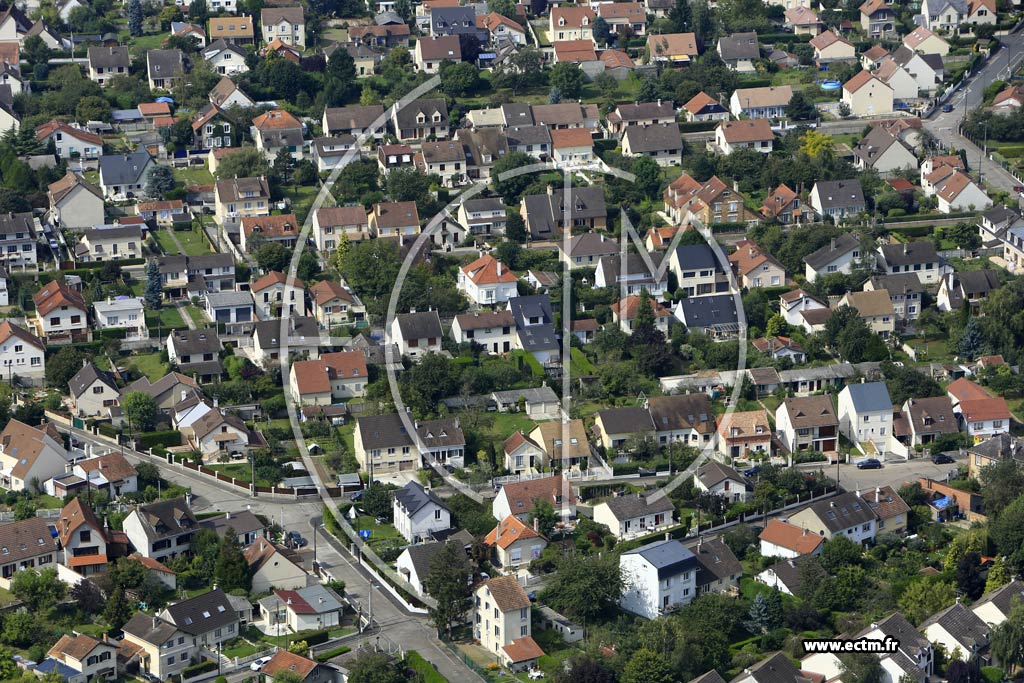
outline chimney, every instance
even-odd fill
[[[829,504],[830,507],[833,508],[835,507],[835,503],[834,501],[830,501]]]
[[[876,497],[876,501],[877,503],[880,496],[881,490],[881,488],[880,487],[876,487],[875,491]]]
[[[539,522],[537,517],[533,517],[533,531],[539,533]]]
[[[855,492],[857,497],[859,498],[862,497],[862,493],[860,489],[857,489]]]
[[[830,250],[834,252],[836,245],[836,241],[834,237],[830,239]]]
[[[152,626],[154,630],[158,627],[158,619],[156,615],[154,615],[152,619]]]
[[[905,242],[903,245],[903,255],[907,255],[909,251],[909,244]]]
[[[497,263],[497,273],[498,277],[502,277],[502,264],[499,260]]]
[[[227,511],[225,514],[225,518],[226,520],[230,520],[231,519],[231,515],[230,511]]]
[[[733,191],[739,193],[739,185],[738,181],[734,179],[733,182]]]

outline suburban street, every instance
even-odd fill
[[[834,479],[838,478],[839,484],[847,491],[867,490],[882,486],[890,485],[896,489],[906,483],[916,482],[920,478],[928,478],[939,481],[946,481],[950,474],[956,472],[958,465],[967,463],[958,458],[956,464],[936,465],[926,458],[918,458],[907,461],[894,457],[885,461],[881,469],[858,469],[855,464],[829,465],[825,463],[812,463],[797,465],[800,469],[816,471],[820,469],[828,476]]]
[[[1003,46],[969,81],[949,102],[953,111],[943,112],[938,107],[931,117],[924,120],[924,127],[947,146],[965,150],[969,164],[974,171],[980,166],[984,180],[999,189],[1012,192],[1013,187],[1022,184],[995,162],[983,157],[983,150],[959,134],[959,124],[968,113],[981,105],[985,88],[995,80],[1005,80],[1024,59],[1024,32],[1018,31],[999,38]]]

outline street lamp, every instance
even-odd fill
[[[318,577],[320,575],[319,568],[317,551],[317,547],[318,529],[324,528],[325,525],[321,523],[313,526],[313,538],[314,542],[313,547],[314,552],[313,563],[313,568]]]

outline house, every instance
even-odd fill
[[[557,128],[550,131],[552,151],[552,159],[555,163],[563,165],[571,165],[588,164],[594,160],[593,148],[594,142],[590,131],[583,128]]]
[[[897,275],[874,275],[864,284],[864,291],[884,290],[888,292],[898,326],[917,319],[922,308],[922,298],[926,289],[915,273],[904,273]]]
[[[965,23],[969,9],[966,0],[927,0],[922,3],[921,14],[925,26],[931,31],[956,32],[961,23]]]
[[[549,18],[548,33],[550,41],[579,40],[593,40],[593,25],[596,19],[596,13],[589,6],[582,6],[578,7],[557,5],[552,7]]]
[[[972,605],[971,611],[989,626],[996,627],[1006,621],[1016,603],[1024,601],[1024,582],[1018,579],[1013,579],[1008,584],[987,593]]]
[[[279,319],[262,320],[254,325],[252,331],[252,352],[250,357],[262,367],[269,369],[280,361],[283,342],[287,341],[287,353],[289,357],[308,358],[317,356],[320,338],[318,324],[314,318],[307,316],[300,316],[294,313],[283,320]]]
[[[94,363],[89,362],[71,378],[68,384],[74,414],[80,417],[106,416],[110,407],[118,405],[120,390],[113,376],[109,373],[99,370]]]
[[[45,375],[45,346],[42,340],[31,332],[8,321],[3,321],[0,325],[0,374],[6,371],[8,382],[14,384],[15,377],[33,385],[42,385]]]
[[[285,276],[282,272],[272,270],[254,282],[251,286],[251,291],[257,306],[257,314],[260,319],[265,319],[297,315],[302,316],[305,312],[305,284],[293,276]]]
[[[611,306],[613,322],[618,324],[621,329],[628,334],[632,332],[634,323],[639,314],[640,308],[644,301],[644,297],[634,295],[621,298]],[[673,313],[666,306],[655,300],[647,298],[654,317],[653,326],[668,337],[670,324],[674,321]]]
[[[646,35],[647,16],[643,2],[618,2],[616,3],[600,3],[595,6],[597,16],[605,20],[610,27],[613,34],[617,35],[624,33],[623,29],[627,29],[632,36],[642,36]]]
[[[785,447],[792,452],[805,449],[822,453],[830,453],[838,450],[838,437],[840,422],[830,395],[795,397],[786,398],[776,410],[776,433]]]
[[[622,139],[622,153],[626,156],[647,156],[655,160],[659,166],[669,166],[681,164],[683,144],[677,123],[670,123],[634,126],[628,126]]]
[[[872,509],[861,500],[855,493],[845,492],[831,498],[818,501],[790,516],[789,524],[805,529],[828,540],[842,534],[856,543],[862,544],[874,540],[876,532],[876,517]]]
[[[113,561],[115,554],[115,548],[108,537],[109,528],[105,528],[90,507],[82,502],[82,498],[74,498],[61,509],[56,525],[57,537],[64,554],[63,564],[84,576],[94,575],[106,572],[108,561]]]
[[[212,104],[222,109],[229,109],[233,107],[249,108],[255,106],[255,101],[242,91],[233,80],[225,76],[216,85],[209,93],[209,99]]]
[[[596,505],[593,510],[594,521],[607,527],[616,539],[625,540],[654,533],[674,524],[674,506],[669,498],[660,491],[648,496],[642,493],[629,494],[611,498]]]
[[[654,435],[654,424],[648,409],[641,407],[631,406],[607,409],[598,411],[595,417],[593,430],[604,449],[616,449],[628,451],[632,440],[653,439]]]
[[[103,190],[69,170],[64,177],[48,186],[49,216],[56,226],[71,229],[90,228],[104,223],[105,212]]]
[[[836,308],[847,306],[857,311],[858,315],[867,325],[871,331],[886,339],[895,332],[895,313],[889,293],[885,290],[872,290],[874,291],[848,292],[836,303]]]
[[[422,459],[428,465],[460,462],[464,455],[465,437],[456,419],[427,420],[414,423],[416,443],[406,429],[399,414],[385,414],[357,418],[354,440],[356,458],[364,470],[382,474],[419,469]]]
[[[92,229],[88,228],[83,230],[78,244],[74,246],[74,253],[76,260],[85,263],[109,260],[134,259],[142,256],[143,234],[141,228],[137,225],[125,225]]]
[[[339,324],[357,323],[363,320],[365,316],[365,308],[359,298],[342,284],[327,280],[318,282],[309,290],[313,303],[313,312],[316,319],[321,326],[328,330]]]
[[[239,627],[238,614],[223,590],[215,588],[209,592],[169,605],[158,614],[158,618],[172,624],[194,638],[196,645],[205,649],[216,649],[223,643],[238,637]]]
[[[318,250],[326,256],[333,254],[344,240],[351,242],[370,238],[368,217],[364,209],[360,206],[343,206],[341,207],[321,207],[314,212],[312,223],[313,227],[313,237]]]
[[[37,237],[39,233],[37,220],[31,212],[17,213],[0,213],[0,241],[4,242],[6,249],[0,250],[0,263],[5,268],[10,268],[16,266],[35,266],[37,262],[37,251],[36,247]]]
[[[344,166],[351,162],[362,158],[356,137],[348,136],[330,138],[326,137],[315,138],[312,143],[312,158],[320,172],[329,171],[339,166]]]
[[[144,194],[150,171],[154,168],[154,163],[148,151],[140,149],[130,154],[116,155],[105,155],[99,158],[99,175],[100,185],[106,199],[114,199]]]
[[[302,49],[284,42],[280,38],[276,38],[268,44],[261,51],[264,56],[275,55],[288,60],[296,64],[300,64],[302,59]]]
[[[859,8],[862,28],[865,33],[875,39],[892,32],[896,23],[896,18],[893,4],[885,0],[866,0]]]
[[[697,469],[693,476],[693,483],[696,490],[709,493],[720,497],[729,502],[737,502],[746,501],[752,494],[751,486],[746,477],[730,467],[713,460],[710,460]]]
[[[759,119],[763,118],[780,119],[786,117],[786,109],[793,96],[793,90],[790,85],[774,86],[750,88],[739,88],[735,90],[730,98],[730,110],[735,118]]]
[[[554,318],[548,295],[520,296],[509,300],[508,310],[512,313],[516,323],[516,332],[514,348],[528,351],[541,363],[545,365],[558,363],[560,359],[560,336],[554,328]]]
[[[410,37],[410,27],[405,24],[387,24],[385,25],[363,26],[351,26],[349,32],[349,38],[357,44],[365,47],[380,49],[398,47],[407,47]]]
[[[420,234],[420,220],[415,202],[411,201],[399,202],[378,203],[373,205],[368,221],[370,232],[378,237],[412,236]]]
[[[130,58],[128,46],[95,46],[88,48],[87,54],[89,79],[103,86],[115,77],[129,74]]]
[[[417,167],[428,175],[437,175],[441,180],[442,185],[450,187],[464,183],[466,179],[466,149],[457,141],[447,140],[432,142],[428,141],[421,144],[421,152],[416,156]]]
[[[101,137],[93,133],[55,120],[39,126],[35,130],[37,140],[44,145],[48,145],[53,142],[58,158],[75,160],[82,159],[98,159],[103,153],[103,142]]]
[[[655,126],[676,123],[676,111],[671,101],[656,101],[631,104],[620,104],[606,116],[604,123],[609,135],[620,139],[629,128]]]
[[[443,98],[426,98],[416,100],[403,107],[393,108],[391,114],[392,124],[399,142],[414,140],[422,140],[431,137],[438,139],[447,139],[449,135],[449,124],[447,104]]]
[[[488,579],[479,584],[474,590],[473,627],[474,636],[486,650],[495,654],[504,666],[514,671],[523,671],[534,667],[537,661],[544,653],[531,636],[531,603],[525,591],[514,576],[502,576]]]
[[[284,650],[278,650],[260,670],[261,674],[270,678],[281,676],[286,674],[295,676],[303,683],[335,683],[341,676],[341,672],[334,665],[327,663],[320,663],[307,657]],[[312,609],[317,610],[321,606],[313,604]],[[328,588],[323,590],[330,592]]]
[[[809,8],[801,5],[784,10],[784,17],[785,25],[791,29],[795,35],[806,35],[817,36],[822,30],[823,23],[815,12]]]
[[[583,421],[579,419],[575,419],[562,423],[555,421],[541,423],[530,432],[530,439],[541,447],[545,454],[546,463],[548,467],[561,469],[577,468],[584,469],[589,461],[591,452],[586,430]]]
[[[495,402],[498,412],[522,412],[528,417],[535,420],[556,419],[561,415],[561,403],[559,398],[549,386],[541,386],[536,388],[516,389],[504,391],[491,391],[490,398]]]
[[[721,341],[735,338],[739,329],[739,324],[736,306],[735,297],[731,294],[717,294],[708,296],[688,297],[680,300],[674,311],[677,318],[692,331],[699,330],[714,340]]]
[[[499,261],[489,254],[484,255],[459,269],[457,288],[466,294],[469,299],[480,306],[507,303],[509,299],[513,298],[518,295],[517,286],[518,279],[516,275]]]
[[[861,257],[861,248],[859,240],[854,236],[848,233],[842,233],[837,237],[831,239],[829,244],[813,252],[805,258],[805,277],[809,282],[813,282],[819,277],[835,273],[849,274]],[[824,196],[825,202],[832,198],[832,203],[836,202],[835,197],[827,194]],[[823,184],[820,180],[815,187]]]
[[[237,291],[222,291],[220,292],[208,293],[205,297],[205,311],[210,320],[217,323],[249,323],[255,320],[253,297],[251,292]]]
[[[814,51],[814,60],[820,66],[836,62],[852,62],[856,60],[856,52],[852,43],[830,30],[826,30],[811,39],[810,44]]]
[[[246,53],[242,47],[221,37],[202,50],[203,59],[210,65],[214,72],[225,77],[248,72],[249,68],[245,61]],[[219,82],[214,90],[224,87]],[[211,91],[211,103],[216,104],[213,100],[213,91]],[[239,92],[235,86],[232,90]],[[230,97],[230,92],[225,96]],[[241,93],[240,97],[245,95]]]
[[[202,378],[211,377],[220,377],[224,370],[219,357],[223,347],[215,329],[198,329],[196,330],[174,330],[168,336],[166,346],[170,362],[186,375],[196,375]]]
[[[197,653],[196,641],[191,634],[169,622],[155,616],[137,611],[122,628],[124,645],[134,650],[139,660],[140,670],[163,680],[178,674],[191,664],[192,659]]]
[[[49,522],[42,518],[32,517],[24,520],[14,521],[0,527],[0,587],[9,590],[15,574],[20,570],[45,567],[51,565],[59,559],[59,540],[53,536]]]
[[[378,140],[382,139],[386,130],[386,122],[383,105],[369,105],[338,108],[325,108],[322,124],[324,135],[335,136],[351,135],[362,141],[370,138]]]
[[[243,551],[252,576],[252,589],[254,593],[264,593],[274,588],[289,590],[306,587],[309,576],[302,568],[302,560],[292,551],[276,544],[265,538],[260,538]]]
[[[505,130],[506,138],[510,152],[521,152],[541,161],[546,160],[551,144],[550,129],[542,125],[511,126]]]
[[[659,444],[665,445],[675,442],[701,447],[710,443],[716,431],[716,425],[710,401],[706,394],[696,393],[695,394],[675,395],[648,398],[646,404],[655,426],[655,435]]]
[[[918,277],[922,284],[930,285],[938,284],[941,277],[941,262],[933,243],[927,240],[919,240],[912,242],[882,244],[879,248],[878,257],[879,265],[887,274],[914,273]]]
[[[717,51],[723,62],[733,70],[742,73],[755,73],[754,62],[760,58],[760,52],[756,32],[745,32],[719,37],[717,45]]]
[[[241,14],[236,16],[220,16],[211,18],[208,23],[208,35],[212,45],[220,40],[239,45],[255,45],[255,23],[252,16]]]
[[[835,221],[848,217],[852,217],[865,211],[866,206],[862,188],[859,180],[850,180],[826,181],[817,181],[811,190],[810,199],[810,204],[817,214],[823,218],[830,217]],[[859,255],[851,258],[859,258]]]
[[[507,209],[500,197],[492,198],[470,199],[460,203],[458,211],[458,222],[472,235],[483,235],[487,236],[504,234],[507,216]]]
[[[266,627],[275,631],[284,628],[293,633],[336,628],[339,624],[343,610],[341,600],[332,589],[318,583],[310,586],[293,589],[276,589],[267,597],[258,602]]]
[[[618,253],[620,247],[614,240],[610,239],[603,233],[587,232],[570,237],[567,253],[563,247],[564,240],[558,243],[559,260],[569,264],[571,269],[587,268],[598,266],[602,259],[606,259]]]
[[[986,24],[991,25],[997,23],[998,17],[996,3],[992,0],[968,0],[968,11],[964,23],[975,25],[981,25]]]
[[[982,188],[978,185],[965,173],[961,171],[956,171],[935,185],[938,201],[939,212],[948,213],[986,209],[992,205],[992,201]]]
[[[868,70],[874,70],[880,67],[883,62],[891,55],[890,51],[878,44],[875,44],[870,47],[861,55],[860,62],[863,69]]]
[[[675,275],[678,288],[688,297],[697,297],[713,295],[728,290],[727,280],[713,250],[707,244],[687,245],[680,244],[670,256],[670,268]]]
[[[76,633],[72,635],[64,635],[48,650],[46,658],[36,666],[35,670],[45,674],[56,672],[68,683],[85,683],[89,681],[114,680],[117,675],[117,658],[118,648],[109,642],[96,640],[84,634]]]
[[[698,42],[694,33],[672,33],[668,34],[647,34],[645,54],[651,61],[675,64],[679,63],[684,64],[696,59],[699,54]]]
[[[440,6],[435,4],[430,7],[430,37],[469,35],[476,37],[482,41],[486,38],[486,32],[479,29],[476,22],[476,14],[471,7],[457,6]]]
[[[328,405],[363,396],[368,380],[368,373],[364,354],[360,351],[343,351],[321,354],[319,359],[292,362],[290,373],[290,383],[293,398],[302,405]]]
[[[763,337],[755,339],[750,342],[757,351],[764,354],[773,360],[789,359],[793,365],[805,363],[806,355],[801,345],[790,337],[780,336]]]
[[[893,410],[888,390],[884,382],[863,382],[849,385],[843,388],[838,397],[838,412],[841,433],[852,442],[871,449],[878,454],[884,454],[888,449],[889,438],[892,434]]]
[[[804,583],[804,577],[800,566],[811,557],[809,555],[782,559],[754,576],[756,581],[787,595],[795,596],[801,594]],[[819,536],[808,533],[808,538],[815,538],[821,545],[825,541]],[[806,534],[806,530],[801,530]]]
[[[490,550],[492,561],[496,567],[500,567],[503,573],[514,574],[523,566],[540,558],[543,551],[548,545],[547,539],[539,533],[536,519],[531,527],[517,517],[510,515],[499,522],[484,539],[484,543]]]
[[[743,573],[743,565],[721,537],[699,537],[696,542],[691,541],[684,544],[697,560],[698,566],[696,580],[696,590],[698,595],[710,592],[733,594],[738,590],[740,577]]]
[[[900,497],[892,486],[881,486],[872,490],[858,491],[858,495],[865,501],[875,514],[877,521],[877,533],[903,534],[907,531],[910,506]]]
[[[794,559],[807,555],[820,555],[825,540],[821,535],[809,532],[808,528],[803,528],[790,523],[782,519],[769,519],[764,529],[759,535],[760,553],[763,557],[776,557],[784,559]]]
[[[87,307],[81,294],[60,281],[52,281],[33,295],[33,301],[36,311],[35,325],[41,337],[45,337],[49,343],[54,339],[63,339],[81,336],[88,331]]]
[[[903,37],[903,45],[915,52],[921,54],[937,54],[941,56],[945,56],[949,53],[950,47],[949,43],[944,39],[925,26],[918,26],[910,33]]]
[[[196,146],[205,149],[222,148],[232,148],[239,145],[241,138],[241,132],[238,126],[230,116],[215,104],[210,103],[201,109],[192,122],[193,139]]]
[[[992,628],[970,608],[959,602],[933,615],[920,624],[919,629],[931,643],[944,647],[946,652],[959,654],[962,661],[971,662],[989,647]]]
[[[503,483],[492,504],[492,514],[499,522],[513,515],[523,521],[528,521],[537,500],[550,502],[557,516],[564,520],[575,519],[577,499],[572,485],[559,474],[520,481]],[[521,440],[514,434],[505,444],[506,453],[526,452],[514,444],[509,444],[512,440],[531,443],[543,453],[542,448],[529,437],[523,436]]]
[[[897,171],[917,168],[918,162],[917,157],[913,149],[890,131],[881,126],[877,126],[872,128],[868,135],[861,139],[854,151],[855,161],[857,168],[862,170],[873,169],[884,176]],[[878,71],[888,70],[887,65],[895,62],[886,62]],[[913,86],[916,95],[916,82]]]
[[[960,310],[965,304],[969,306],[973,315],[979,315],[981,303],[1001,284],[998,274],[993,270],[987,269],[972,271],[964,271],[947,273],[941,277],[938,292],[936,298],[936,306],[941,311]]]
[[[439,72],[441,64],[445,61],[457,63],[462,60],[459,35],[449,35],[433,37],[423,37],[417,41],[414,53],[414,61],[418,69],[422,72],[430,74],[435,74]]]
[[[718,450],[721,454],[730,458],[750,458],[756,453],[769,456],[771,449],[771,430],[766,410],[738,411],[721,415],[718,420]]]
[[[188,552],[191,537],[200,526],[183,496],[136,507],[129,512],[123,523],[123,530],[138,553],[144,557],[152,558],[162,562]]]
[[[396,530],[411,544],[421,543],[436,532],[444,531],[451,528],[451,513],[448,507],[430,491],[426,490],[417,482],[408,482],[401,488],[394,492],[393,501],[394,525]]]
[[[990,437],[1009,432],[1012,416],[1004,398],[1000,397],[962,400],[955,406],[955,411],[960,417],[963,429],[972,439],[975,444]]]
[[[218,180],[215,184],[215,220],[221,224],[228,222],[236,222],[242,217],[251,217],[268,216],[270,212],[270,189],[265,177],[257,178],[234,178]]]
[[[890,113],[894,111],[893,101],[894,97],[892,88],[868,71],[860,71],[842,86],[842,101],[849,107],[851,115],[859,117]]]
[[[433,311],[413,313],[398,314],[393,323],[390,333],[391,339],[397,342],[400,353],[414,359],[427,353],[440,353],[443,335],[438,313]]]
[[[240,243],[243,251],[255,250],[259,243],[266,242],[277,242],[289,249],[294,248],[300,233],[300,227],[294,214],[280,214],[276,215],[242,215],[240,221]]]
[[[903,73],[899,76],[901,80],[888,76],[886,81],[894,90],[894,96],[898,99],[913,100],[921,96],[932,96],[944,80],[945,72],[942,56],[937,54],[919,54],[906,46],[902,46],[895,51],[890,59],[883,62],[882,67],[886,67],[890,61],[899,66]]]
[[[476,24],[478,28],[486,29],[489,39],[489,44],[496,45],[503,43],[510,43],[514,45],[525,45],[527,41],[527,34],[522,25],[514,20],[495,12],[490,12],[486,14],[476,16]]]
[[[942,182],[958,171],[963,171],[967,168],[959,155],[947,155],[935,157],[928,157],[922,162],[920,177],[922,190],[926,196],[931,196],[937,193],[938,189]]]
[[[520,430],[507,438],[503,444],[504,460],[506,469],[515,474],[527,473],[532,474],[539,472],[543,462],[544,453],[540,446],[535,443],[526,436]]]
[[[455,544],[463,550],[461,560],[468,569],[468,549],[473,545],[473,536],[464,530],[460,530],[443,541],[407,546],[396,560],[396,570],[412,587],[417,595],[429,595],[424,584],[429,575],[435,559],[445,547],[449,543]]]
[[[688,122],[713,121],[728,121],[731,113],[724,107],[715,99],[703,91],[701,91],[682,106]],[[649,36],[648,41],[654,36]]]
[[[667,272],[660,269],[665,255],[658,253],[650,254],[650,267],[644,256],[631,251],[623,257],[618,254],[600,257],[595,273],[594,288],[618,287],[620,292],[627,296],[637,296],[646,291],[651,297],[658,299],[666,294],[668,285]]]
[[[767,119],[760,118],[751,120],[727,121],[721,121],[715,130],[714,146],[715,150],[724,155],[728,155],[739,149],[752,149],[766,154],[772,152],[774,140],[774,134]]]
[[[694,217],[705,225],[728,222],[735,223],[757,220],[757,214],[746,209],[737,185],[730,187],[715,175],[704,183],[700,183],[684,172],[664,190],[663,196],[665,211],[676,223],[686,223]]]
[[[545,240],[560,236],[566,227],[565,222],[567,218],[572,224],[574,231],[578,233],[585,230],[604,230],[606,226],[607,210],[601,188],[592,186],[570,188],[567,199],[561,188],[557,193],[550,185],[546,194],[527,195],[522,198],[520,210],[531,238],[535,240]]]
[[[785,268],[773,257],[763,252],[754,241],[742,240],[736,244],[736,250],[728,255],[728,260],[742,288],[777,286],[785,284],[786,280]]]
[[[183,51],[176,49],[150,49],[146,55],[148,81],[151,90],[159,90],[170,91],[186,75],[187,65]]]
[[[785,184],[781,184],[767,196],[761,206],[760,213],[766,219],[775,220],[784,225],[795,223],[800,223],[806,212],[802,207],[802,203],[799,195]]]
[[[295,116],[285,110],[276,109],[262,113],[252,120],[256,148],[262,151],[269,160],[274,160],[282,149],[287,149],[295,159],[303,159],[304,131],[304,126]]]
[[[624,610],[648,619],[653,619],[693,600],[697,595],[696,579],[698,563],[693,553],[676,539],[664,539],[624,552],[618,557],[624,585],[619,603]]]
[[[262,29],[263,42],[269,44],[276,39],[288,45],[305,48],[305,21],[304,12],[301,6],[277,6],[262,8],[260,22]]]

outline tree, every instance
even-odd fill
[[[65,388],[71,378],[81,370],[85,361],[92,360],[89,356],[71,346],[64,346],[55,355],[47,359],[45,370],[46,381],[52,387]]]
[[[981,671],[975,659],[969,662],[959,659],[955,659],[947,665],[945,673],[947,683],[981,683]]]
[[[1024,604],[1018,599],[1014,599],[1008,618],[1001,624],[992,630],[990,638],[990,651],[994,658],[1008,673],[1012,673],[1015,668],[1024,665]]]
[[[193,0],[189,6],[190,15],[194,22],[201,26],[205,26],[206,22],[209,17],[209,8],[206,0]]]
[[[592,28],[594,40],[598,43],[599,46],[604,46],[608,45],[611,38],[611,29],[608,23],[604,18],[599,16],[594,22]]]
[[[517,243],[522,243],[526,241],[526,236],[525,222],[519,213],[509,213],[506,220],[505,235],[506,239],[510,240]]]
[[[347,664],[349,670],[347,683],[404,683],[408,680],[403,666],[382,653],[368,652],[359,655],[356,659]]]
[[[175,182],[172,171],[168,166],[162,165],[155,165],[149,174],[146,189],[146,193],[149,197],[156,198],[161,198],[173,190],[175,186]]]
[[[217,166],[217,179],[256,177],[267,176],[270,171],[270,166],[262,152],[253,147],[247,147],[232,153],[221,160]]]
[[[443,632],[451,639],[454,626],[462,621],[472,605],[471,569],[464,550],[459,544],[448,542],[431,560],[429,572],[423,584],[426,591],[436,602],[436,607],[431,609],[431,616],[439,634]]]
[[[520,152],[514,152],[497,160],[494,164],[491,175],[495,192],[501,195],[506,205],[517,205],[521,197],[534,180],[529,173],[506,176],[509,172],[519,168],[533,165],[536,161],[527,154]]]
[[[58,579],[56,569],[52,568],[47,568],[40,571],[29,569],[16,572],[11,583],[11,591],[28,606],[30,610],[37,613],[47,611],[56,605],[64,597],[67,585]]]
[[[251,577],[249,571],[249,566],[233,528],[228,527],[221,542],[214,572],[214,576],[220,587],[226,591],[241,589],[248,592],[251,587]]]
[[[391,199],[396,202],[407,201],[423,202],[430,197],[430,187],[433,177],[412,168],[399,168],[391,171],[387,174],[385,185],[386,192]]]
[[[910,582],[898,600],[899,608],[905,617],[914,624],[918,624],[931,615],[953,604],[956,598],[956,588],[952,582],[931,580],[924,578]]]
[[[552,87],[558,90],[562,98],[575,99],[580,97],[585,80],[584,72],[575,63],[569,62],[559,62],[552,69],[549,76],[549,81]]]
[[[156,423],[158,408],[154,398],[145,392],[134,391],[129,393],[125,396],[122,406],[131,428],[137,432],[145,432],[152,431]]]
[[[362,502],[362,506],[368,515],[378,518],[386,518],[390,520],[393,515],[392,500],[392,496],[390,491],[385,485],[378,482],[372,482],[365,490]]]
[[[127,13],[128,17],[128,25],[130,34],[135,37],[141,36],[143,32],[143,12],[141,0],[129,0]]]
[[[974,601],[981,596],[985,585],[985,581],[980,569],[981,557],[977,552],[972,551],[965,554],[957,564],[955,577],[958,590]]]
[[[617,605],[623,590],[623,581],[617,559],[613,556],[590,556],[570,555],[562,558],[558,563],[553,577],[544,589],[543,600],[558,610],[584,620],[592,620]]]
[[[796,90],[786,108],[786,112],[787,116],[794,120],[804,121],[816,118],[817,114],[817,110],[813,102],[808,99],[802,91]]]
[[[119,629],[132,617],[132,606],[126,596],[123,588],[119,586],[115,586],[108,598],[103,614],[105,620],[110,625],[112,629]]]
[[[288,185],[292,183],[295,161],[290,151],[286,148],[281,148],[275,157],[272,168],[273,173],[282,185]]]
[[[339,106],[345,104],[351,96],[356,82],[356,69],[354,60],[347,50],[341,49],[334,51],[328,60],[324,75],[324,93],[327,106]]]
[[[105,604],[105,600],[99,588],[90,580],[81,580],[73,586],[70,592],[70,596],[77,604],[80,610],[89,614],[99,614],[103,609]]]
[[[752,602],[745,625],[748,631],[755,635],[763,635],[780,626],[782,622],[782,607],[781,594],[775,590],[766,593],[759,593]]]
[[[674,683],[675,676],[669,664],[664,657],[646,648],[641,648],[635,652],[625,666],[621,678],[622,683]]]
[[[555,683],[616,683],[615,672],[608,668],[600,661],[590,656],[584,655],[580,655],[569,658],[567,667],[561,667],[556,671],[553,679]]]
[[[273,683],[301,683],[304,679],[297,673],[288,669],[283,669],[274,674],[272,679]],[[308,647],[304,641],[294,641],[289,647],[288,651],[293,652],[292,647],[298,646],[302,646],[298,654],[304,654]]]
[[[31,613],[18,611],[5,615],[3,622],[2,639],[5,644],[17,647],[27,647],[35,644],[39,637],[40,628],[35,616]]]
[[[75,108],[76,117],[81,121],[109,121],[111,118],[111,108],[108,102],[103,97],[95,96],[87,96],[81,98],[78,102]]]
[[[382,316],[386,311],[391,292],[401,266],[401,262],[398,246],[391,240],[363,240],[352,245],[342,259],[341,274],[345,280],[367,304],[368,313]]]
[[[283,272],[287,269],[291,258],[291,254],[287,248],[279,242],[264,242],[255,251],[255,256],[257,264],[262,270]]]
[[[661,168],[654,159],[645,155],[634,160],[632,164],[631,171],[636,177],[634,182],[636,187],[641,191],[646,198],[651,199],[660,196],[661,192]]]
[[[672,367],[672,360],[670,347],[666,343],[664,333],[656,327],[652,301],[645,291],[641,296],[628,346],[629,355],[635,361],[637,369],[644,375],[650,377],[656,377],[662,375]]]
[[[558,517],[551,502],[544,499],[535,499],[533,502],[533,508],[529,516],[529,520],[531,524],[536,523],[538,533],[549,538],[558,521]]]
[[[1024,467],[1013,458],[1003,458],[988,466],[981,469],[979,476],[985,510],[990,519],[998,518],[1002,512],[1024,492]],[[1012,541],[1005,546],[1008,553],[1012,545]]]
[[[881,665],[879,657],[875,654],[863,653],[845,655],[840,657],[841,664],[844,671],[843,680],[852,683],[883,683],[887,677],[885,672]]]
[[[1010,582],[1011,577],[1006,565],[1006,560],[1001,556],[997,556],[989,570],[984,590],[986,594]]]
[[[145,303],[147,308],[151,310],[159,310],[162,305],[162,280],[158,264],[154,258],[148,262],[146,271],[147,281],[145,292]]]
[[[692,13],[689,0],[676,0],[674,5],[669,13],[668,18],[677,33],[689,32],[691,29],[692,17]]]
[[[21,50],[21,56],[31,65],[46,64],[51,55],[52,51],[39,35],[34,35],[25,38]]]
[[[480,54],[482,45],[480,38],[473,34],[467,33],[458,34],[461,57],[461,61],[471,64],[476,64]]]
[[[960,340],[958,348],[959,354],[966,360],[973,360],[984,353],[986,344],[985,338],[976,318],[971,316]]]
[[[1004,555],[1011,570],[1019,572],[1024,565],[1024,496],[1020,496],[1001,511],[989,525],[990,538],[994,541],[1000,553]]]
[[[476,66],[465,61],[456,63],[446,61],[441,64],[439,71],[441,82],[441,90],[447,95],[454,97],[464,96],[476,90],[479,82],[478,70]]]
[[[981,239],[977,229],[969,223],[965,221],[961,221],[947,231],[947,237],[953,241],[959,249],[973,249],[978,248],[981,244]]]

